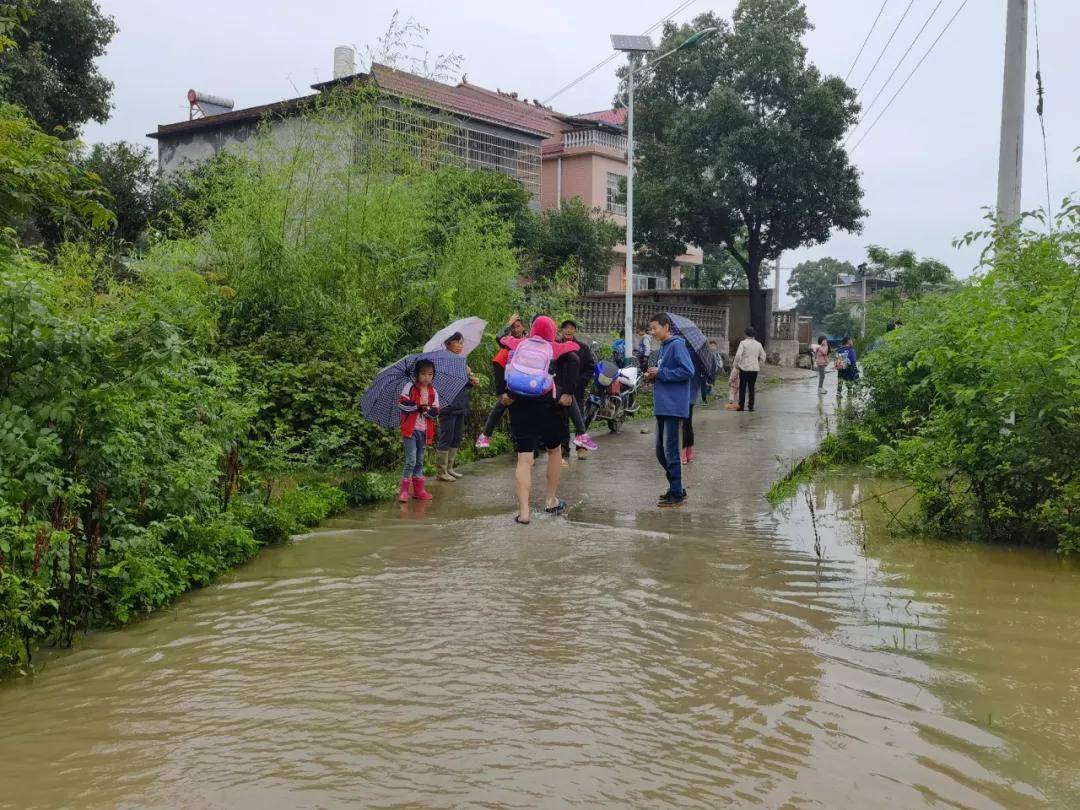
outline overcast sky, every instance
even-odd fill
[[[781,260],[786,268],[804,259],[829,255],[859,263],[868,244],[909,249],[946,261],[959,276],[970,273],[979,252],[951,248],[952,239],[981,225],[981,208],[995,202],[1006,0],[969,0],[952,27],[852,157],[861,172],[868,216],[862,234],[836,234],[828,244],[791,252]],[[395,6],[366,0],[310,0],[306,3],[271,0],[187,0],[181,4],[142,0],[98,0],[104,11],[114,16],[120,29],[100,67],[115,83],[113,116],[105,125],[89,124],[84,135],[88,142],[123,140],[154,145],[145,135],[159,125],[187,118],[187,88],[235,98],[237,109],[306,93],[311,83],[331,77],[334,45],[372,45],[385,30]],[[401,0],[395,7],[429,28],[427,47],[433,53],[452,51],[464,56],[462,69],[472,83],[544,99],[610,54],[609,33],[641,33],[682,4],[679,0],[540,0],[497,7],[491,0]],[[1080,186],[1074,148],[1080,145],[1080,54],[1075,47],[1080,21],[1079,0],[1040,0],[1038,6],[1049,157],[1050,192],[1054,205]],[[964,0],[913,0],[906,19],[896,27],[910,0],[890,0],[850,80],[858,88],[894,30],[898,33],[866,85],[861,101],[869,104],[935,6],[940,5],[928,28],[868,117],[871,122]],[[806,0],[814,30],[807,38],[810,59],[825,72],[846,75],[882,3],[877,0]],[[1028,58],[1031,100],[1026,124],[1023,207],[1046,206],[1046,191],[1041,134],[1034,110],[1035,39],[1032,25]],[[617,60],[554,100],[555,109],[571,113],[597,110],[611,105]],[[695,0],[673,18],[681,23],[709,9],[729,17],[736,0]]]

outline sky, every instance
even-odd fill
[[[309,84],[330,78],[335,45],[372,46],[386,30],[395,7],[403,20],[414,19],[428,29],[424,47],[433,54],[452,52],[463,56],[461,68],[471,83],[544,100],[612,53],[609,33],[640,34],[681,7],[672,20],[683,23],[708,10],[729,18],[737,0],[542,0],[499,7],[490,0],[402,0],[394,6],[367,0],[310,0],[306,3],[253,0],[163,2],[159,0],[97,0],[103,11],[114,17],[120,29],[99,66],[115,84],[112,115],[107,124],[87,124],[83,138],[89,142],[124,140],[154,146],[146,136],[160,124],[186,119],[188,88],[234,98],[238,109],[310,92]],[[953,239],[983,226],[984,209],[996,200],[1006,0],[968,0],[953,25],[851,157],[860,172],[868,215],[861,234],[835,233],[826,244],[794,250],[782,256],[782,268],[827,255],[858,264],[870,243],[944,260],[959,277],[967,276],[979,262],[978,248],[954,249]],[[808,58],[827,74],[850,75],[864,105],[875,97],[932,10],[938,9],[921,37],[848,144],[858,141],[964,0],[889,0],[857,64],[854,60],[883,4],[877,0],[805,0],[814,30],[807,35]],[[1039,0],[1037,6],[1042,74],[1046,91],[1045,120],[1051,200],[1054,206],[1080,186],[1076,147],[1080,146],[1080,54],[1074,46],[1080,15],[1078,0]],[[1035,111],[1035,29],[1029,29],[1028,70],[1029,102],[1025,125],[1023,207],[1029,209],[1047,205],[1042,135]],[[556,98],[551,105],[562,112],[579,113],[611,106],[618,58]]]

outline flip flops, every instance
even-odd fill
[[[554,507],[545,507],[545,513],[556,515],[561,515],[567,510],[568,506],[567,502],[563,499],[559,499]]]
[[[514,518],[515,523],[522,525],[530,525],[531,521],[526,521],[521,519],[520,515],[516,515]]]

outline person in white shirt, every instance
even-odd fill
[[[766,361],[766,353],[761,343],[756,340],[755,330],[751,327],[746,327],[744,339],[740,342],[732,364],[739,370],[739,401],[737,411],[744,411],[748,403],[748,411],[754,411],[755,401],[755,387],[761,363]]]

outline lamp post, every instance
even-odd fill
[[[660,61],[683,49],[691,48],[718,31],[716,27],[711,27],[697,31],[679,45],[651,61],[645,68],[638,68],[638,60],[642,54],[654,53],[656,49],[649,36],[620,35],[611,34],[612,47],[629,55],[627,106],[627,187],[626,216],[626,260],[624,338],[624,357],[631,358],[633,349],[633,300],[634,290],[633,261],[634,247],[633,224],[634,134],[634,85],[636,76],[640,70],[650,69]]]

